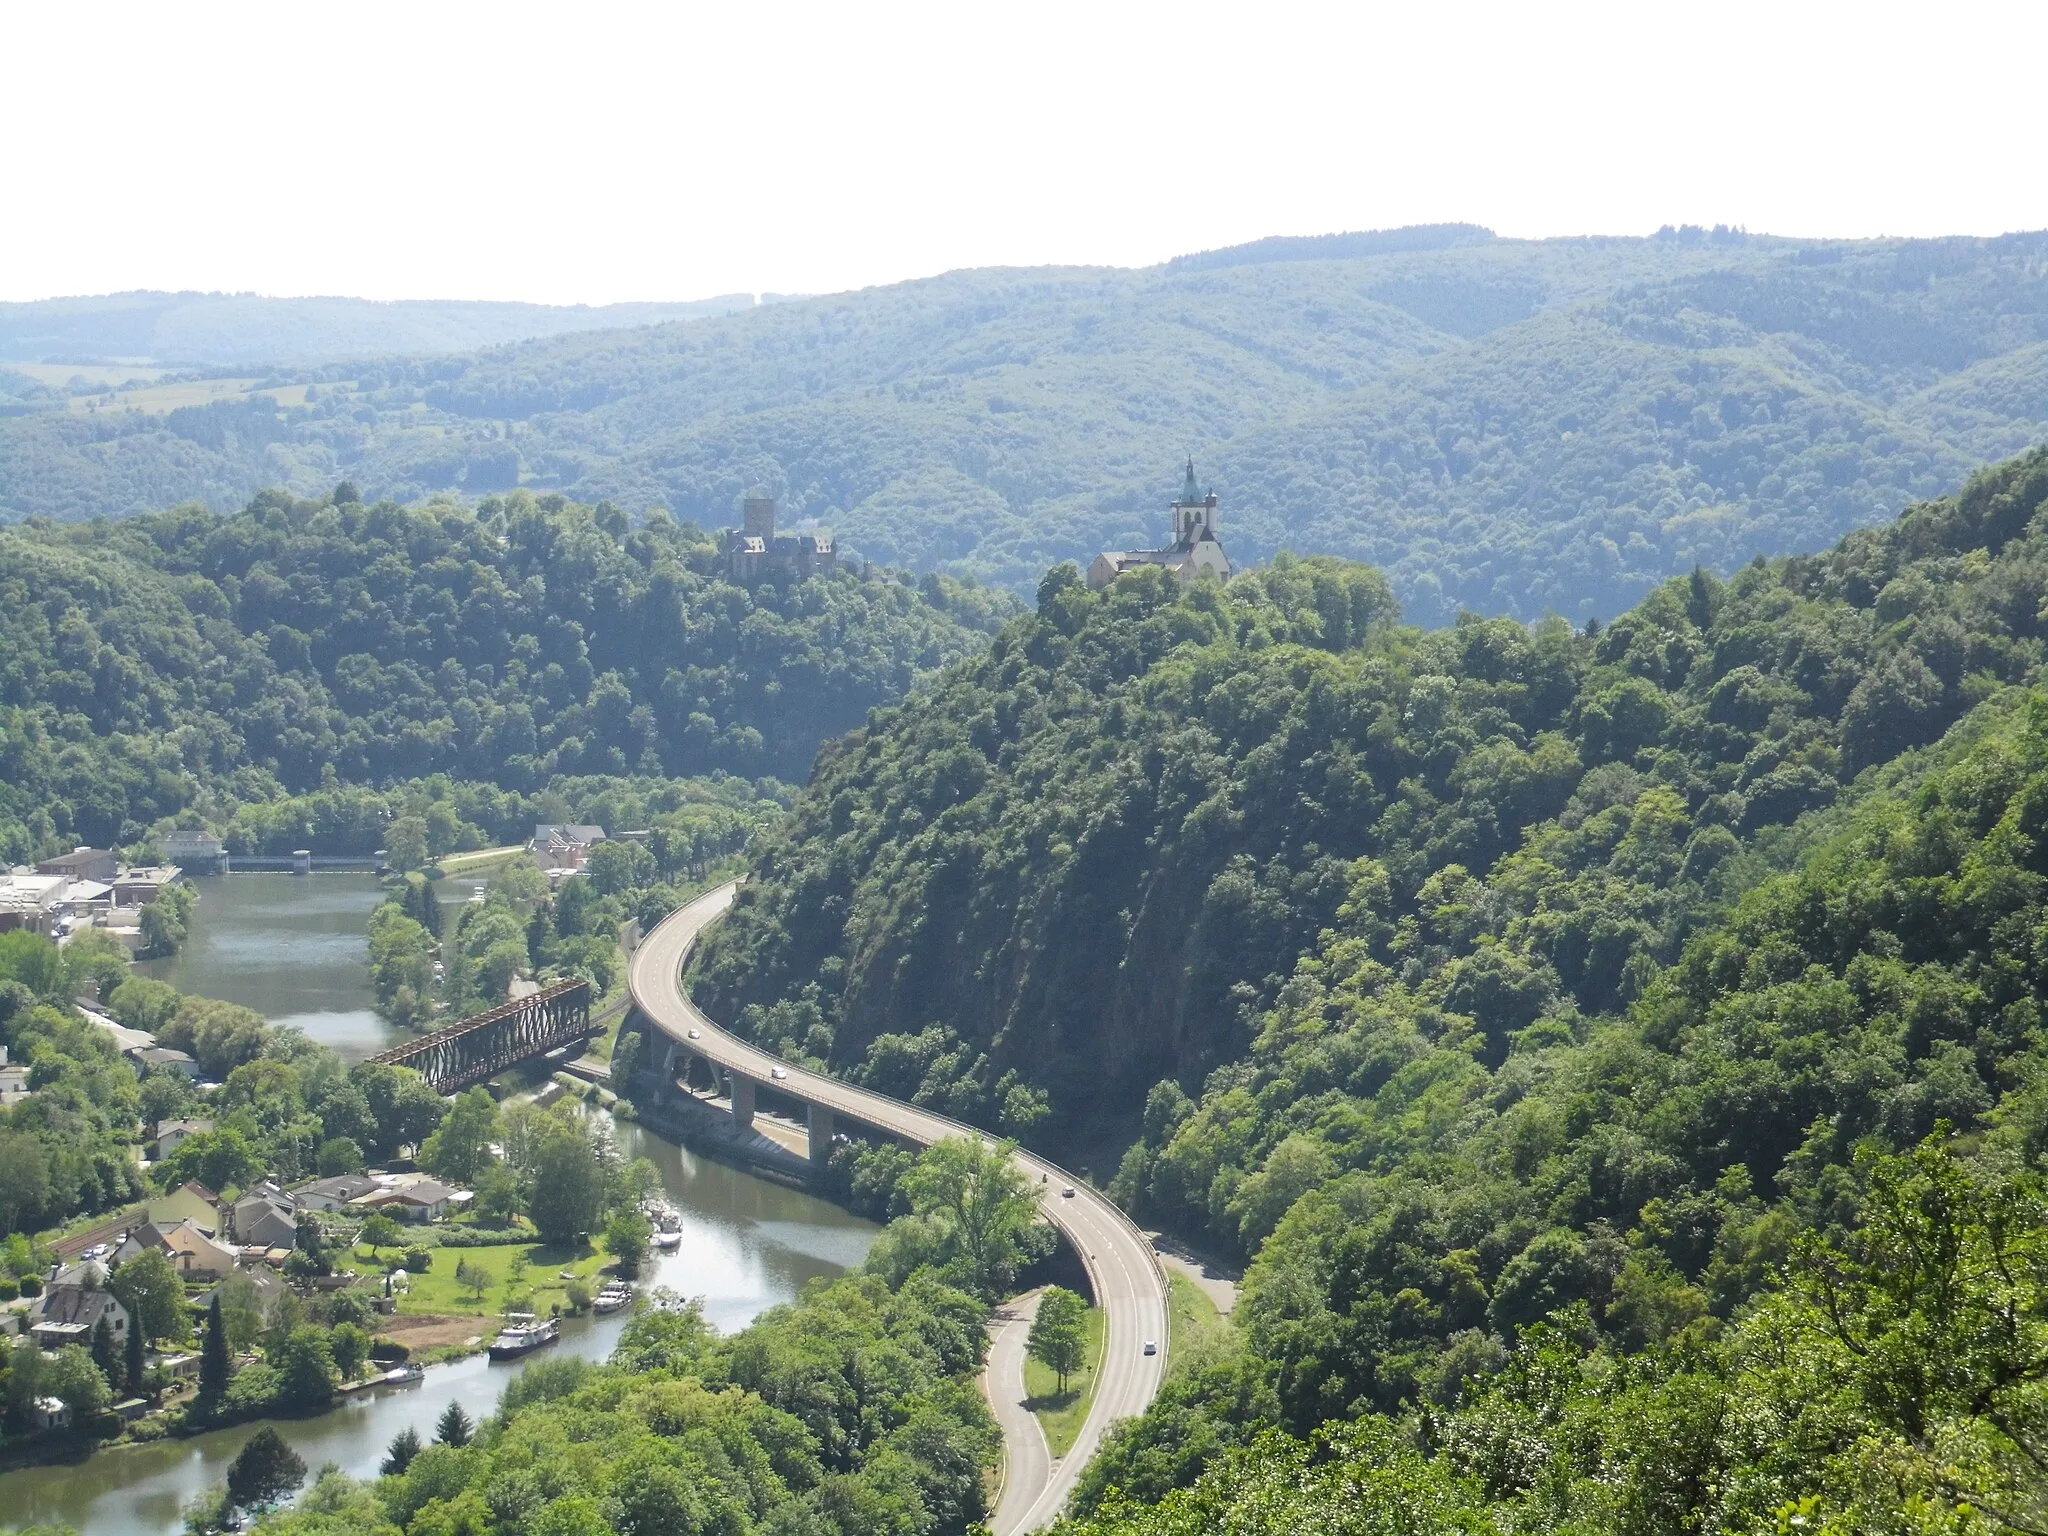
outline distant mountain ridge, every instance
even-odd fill
[[[0,304],[0,362],[98,364],[111,362],[195,368],[264,364],[323,363],[342,358],[399,354],[440,355],[588,329],[611,329],[690,320],[752,307],[754,297],[741,293],[682,303],[626,303],[593,307],[462,300],[375,301],[343,297],[280,298],[247,294],[139,291],[112,295]]]
[[[1028,592],[1051,563],[1156,542],[1186,455],[1221,497],[1223,542],[1240,566],[1288,549],[1365,559],[1384,567],[1408,615],[1430,625],[1473,611],[1610,617],[1697,562],[1727,572],[1755,557],[1815,549],[1960,485],[1971,469],[2048,437],[2048,236],[1819,242],[1686,227],[1643,238],[1507,240],[1466,225],[1254,242],[1149,268],[984,269],[636,329],[594,329],[460,352],[278,368],[239,398],[68,396],[0,366],[0,518],[119,516],[194,499],[228,510],[273,483],[314,495],[342,480],[402,501],[530,488],[723,526],[755,489],[839,532],[843,546],[896,566],[970,574]]]

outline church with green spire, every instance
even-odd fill
[[[1218,498],[1212,490],[1205,492],[1198,486],[1191,458],[1187,462],[1184,486],[1171,508],[1171,540],[1166,547],[1150,550],[1103,551],[1089,566],[1086,582],[1091,590],[1103,589],[1127,572],[1151,565],[1171,569],[1184,586],[1207,577],[1227,582],[1233,569],[1222,547],[1218,530]]]

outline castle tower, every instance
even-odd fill
[[[757,537],[767,541],[773,541],[775,526],[776,504],[773,498],[761,496],[748,496],[743,501],[743,533],[749,537]]]

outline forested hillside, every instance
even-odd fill
[[[915,586],[881,572],[739,587],[717,577],[707,536],[663,516],[630,530],[619,512],[517,493],[476,505],[364,503],[348,485],[315,501],[267,491],[231,517],[192,508],[116,523],[0,531],[0,859],[17,860],[51,847],[134,843],[165,818],[197,816],[246,833],[245,851],[321,844],[323,851],[369,852],[395,810],[374,792],[410,783],[416,799],[498,838],[622,792],[622,777],[737,775],[736,791],[675,792],[653,808],[753,798],[744,781],[803,778],[820,741],[902,696],[921,673],[972,652],[1016,605],[1008,596],[934,576]]]
[[[1753,555],[1811,551],[1961,483],[1972,466],[2034,443],[2048,418],[2048,236],[1829,244],[1685,229],[1646,239],[1509,241],[1456,226],[1367,237],[1261,242],[1146,269],[984,270],[635,331],[592,331],[466,355],[276,371],[263,382],[311,393],[91,412],[0,377],[14,404],[0,426],[0,514],[84,518],[204,498],[222,509],[281,479],[303,494],[347,474],[374,497],[548,489],[718,526],[742,492],[762,484],[872,557],[911,567],[967,572],[1025,591],[1051,562],[1158,536],[1173,465],[1190,452],[1223,499],[1225,540],[1241,560],[1291,549],[1379,562],[1413,622],[1442,625],[1459,611],[1608,618],[1698,562],[1725,574]]]
[[[1821,555],[1673,581],[1607,628],[1469,620],[1435,634],[1400,628],[1373,572],[1315,560],[1192,594],[1133,578],[1097,597],[1056,576],[992,649],[830,753],[700,963],[699,995],[786,1054],[1069,1147],[1082,1120],[1145,1105],[1113,1190],[1138,1213],[1252,1261],[1229,1345],[1179,1367],[1160,1403],[1121,1434],[1083,1482],[1087,1532],[2034,1530],[2048,1493],[2040,1473],[2048,1207],[2042,1206],[2041,933],[2048,929],[2048,698],[2039,687],[2048,593],[2048,453],[2030,454]]]
[[[695,319],[752,306],[751,295],[735,295],[689,303],[621,304],[595,307],[443,300],[381,302],[337,297],[275,298],[250,294],[141,292],[0,304],[0,363],[42,364],[39,373],[70,365],[135,364],[201,368],[306,363],[394,354],[429,356],[588,329],[609,329]]]

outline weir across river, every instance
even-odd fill
[[[410,1067],[420,1072],[437,1092],[447,1095],[485,1081],[518,1064],[589,1036],[595,1030],[590,1012],[591,988],[588,980],[574,979],[556,984],[371,1056],[373,1062]]]

